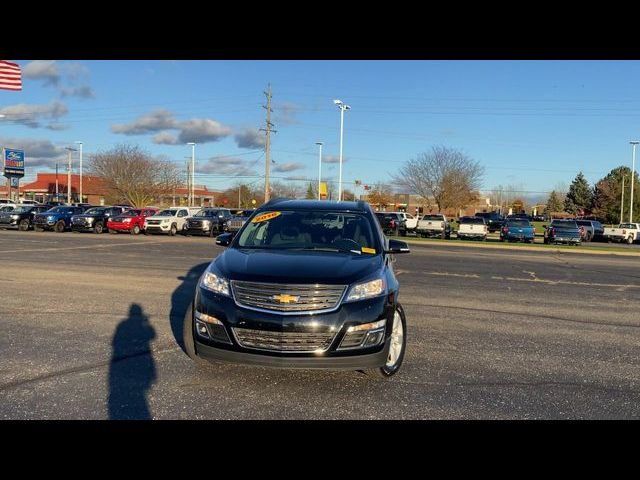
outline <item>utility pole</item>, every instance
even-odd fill
[[[192,142],[186,143],[192,146],[191,167],[191,177],[190,201],[189,206],[195,206],[195,147],[196,143]]]
[[[58,172],[58,162],[56,159],[56,183],[55,187],[56,197],[56,202],[60,201],[59,200],[59,191]]]
[[[270,198],[270,185],[269,181],[270,165],[270,136],[271,132],[276,133],[276,130],[272,130],[273,125],[270,120],[272,111],[273,111],[271,107],[272,95],[271,85],[269,82],[268,86],[268,90],[264,93],[267,99],[267,105],[262,107],[267,110],[266,119],[266,128],[259,130],[261,131],[265,131],[266,138],[265,147],[265,196],[264,202],[267,203]]]
[[[623,174],[622,179],[622,185],[621,202],[620,221],[620,223],[623,223],[623,216],[624,196],[624,189],[625,177]]]
[[[191,206],[192,199],[191,196],[191,174],[190,161],[189,163],[190,157],[184,157],[188,159],[186,163],[187,181],[187,206]]]
[[[65,147],[68,151],[68,164],[67,171],[68,169],[67,181],[67,205],[71,205],[71,181],[72,159],[72,152],[77,150],[71,147]]]

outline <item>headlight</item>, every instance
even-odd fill
[[[206,271],[202,277],[200,282],[200,286],[213,292],[223,295],[230,296],[229,287],[227,280],[208,271]]]
[[[19,215],[11,215],[11,219],[16,220],[18,220],[20,218]]]
[[[92,223],[94,220],[94,218],[92,217],[86,217],[87,224],[88,223]]]
[[[55,217],[51,215],[49,216],[47,216],[47,220],[52,221],[56,218]]]
[[[208,225],[212,222],[210,220],[203,220],[203,225]]]
[[[126,218],[122,221],[124,221],[124,223],[129,223],[133,220],[130,218]]]
[[[360,300],[378,296],[384,293],[386,288],[385,282],[383,278],[379,278],[374,280],[354,285],[350,290],[349,294],[346,300],[347,302]]]

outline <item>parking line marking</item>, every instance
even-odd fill
[[[51,248],[26,249],[12,250],[0,250],[0,254],[9,253],[36,252],[56,251],[71,250],[89,249],[98,248],[113,247],[122,246],[143,246],[152,244],[165,243],[160,241],[159,242],[133,243],[102,244],[82,246]]]

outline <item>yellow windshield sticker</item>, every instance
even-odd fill
[[[268,212],[263,214],[261,214],[252,219],[252,223],[258,223],[270,220],[277,217],[277,216],[281,215],[281,211],[276,211],[272,212]]]
[[[361,249],[362,253],[376,254],[376,250],[372,248],[366,247],[362,247]]]

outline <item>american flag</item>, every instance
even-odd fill
[[[21,70],[18,64],[10,62],[4,60],[0,60],[0,89],[11,90],[22,90]]]

